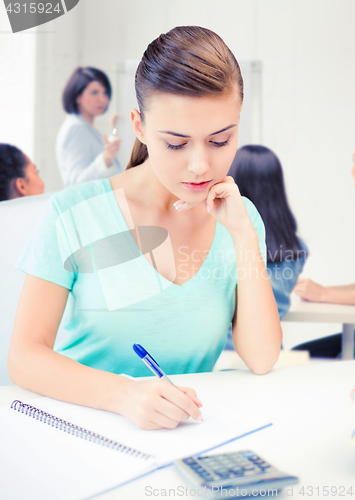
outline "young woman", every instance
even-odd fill
[[[122,169],[116,157],[120,143],[119,138],[109,141],[94,128],[94,118],[106,112],[112,93],[110,82],[106,74],[94,67],[79,67],[74,71],[66,85],[62,95],[63,108],[68,114],[59,132],[57,139],[57,159],[63,181],[65,186],[112,176],[120,173]]]
[[[29,157],[24,154],[21,150],[14,146],[7,144],[0,144],[0,201],[8,200],[25,196],[42,194],[44,190],[44,182],[40,177],[37,169]]]
[[[290,209],[286,194],[281,163],[278,157],[269,148],[259,145],[247,145],[238,150],[229,172],[238,186],[240,193],[254,203],[263,220],[266,230],[267,262],[267,271],[277,304],[280,320],[285,315],[290,306],[290,295],[302,270],[307,257],[308,250],[306,245],[297,235],[297,226],[295,218]],[[229,333],[226,348],[231,350],[233,346],[230,331]]]
[[[192,389],[175,387],[160,380],[130,380],[120,375],[146,376],[152,375],[132,350],[133,343],[140,343],[154,356],[168,374],[210,371],[223,348],[229,323],[234,316],[233,338],[236,349],[251,370],[258,374],[268,373],[278,359],[282,334],[275,301],[265,268],[265,233],[261,218],[250,201],[242,199],[233,179],[226,175],[236,152],[239,120],[243,95],[243,84],[238,62],[218,35],[201,27],[178,27],[152,41],[145,52],[136,74],[136,88],[139,110],[132,110],[131,117],[137,139],[127,171],[112,178],[70,187],[52,198],[51,209],[20,266],[27,274],[20,302],[9,355],[9,373],[15,383],[33,391],[61,400],[119,413],[144,429],[171,428],[189,417],[201,419],[201,403]],[[63,336],[53,347],[64,310]]]

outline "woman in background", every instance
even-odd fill
[[[90,67],[83,68],[79,67],[74,72],[67,83],[62,95],[63,108],[68,114],[59,132],[57,139],[57,160],[65,186],[112,176],[120,173],[122,169],[116,157],[120,143],[120,139],[107,140],[105,136],[101,136],[100,132],[94,128],[94,119],[106,111],[113,92],[107,75],[98,69]]]
[[[3,201],[25,196],[42,194],[44,190],[44,181],[38,176],[39,172],[31,160],[21,150],[14,146],[7,144],[0,144],[0,201]]]
[[[266,233],[267,257],[267,271],[277,304],[280,321],[290,307],[290,295],[304,266],[308,251],[307,246],[297,235],[297,225],[288,203],[285,188],[281,163],[276,155],[266,147],[258,145],[247,145],[238,150],[232,164],[229,173],[234,179],[240,191],[241,195],[246,197],[253,202],[261,216],[265,225]],[[225,348],[233,350],[230,331]]]

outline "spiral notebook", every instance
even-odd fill
[[[0,471],[4,481],[0,481],[0,497],[8,500],[22,498],[27,500],[47,498],[54,500],[78,500],[92,498],[98,494],[123,484],[168,464],[175,459],[209,450],[226,442],[271,425],[267,420],[260,421],[252,420],[239,411],[235,412],[227,401],[216,401],[214,395],[214,404],[204,404],[204,422],[186,421],[173,430],[143,431],[118,414],[65,403],[48,398],[38,398],[28,402],[15,401],[9,406],[0,410],[0,441],[2,450],[0,454]]]

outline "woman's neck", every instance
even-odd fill
[[[94,116],[93,116],[89,114],[84,111],[81,111],[80,114],[93,128],[94,119]]]
[[[142,165],[134,168],[140,168],[139,176],[137,176],[137,180],[142,188],[140,191],[147,203],[153,204],[157,208],[163,212],[170,211],[174,204],[178,199],[175,195],[170,192],[159,180],[153,170],[150,163],[149,158]]]
[[[155,209],[162,214],[171,212],[171,210],[175,210],[173,204],[179,199],[166,189],[160,182],[152,169],[148,158],[143,164],[133,167],[110,179],[112,189],[116,189],[124,187],[125,192],[128,199],[139,201],[139,204]]]

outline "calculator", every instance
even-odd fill
[[[249,450],[213,455],[206,455],[189,457],[174,461],[175,465],[188,481],[198,488],[206,490],[206,496],[212,498],[216,498],[249,496],[254,497],[260,495],[265,497],[265,491],[272,490],[280,491],[283,487],[298,483],[298,478],[282,472],[274,467],[255,453]]]

